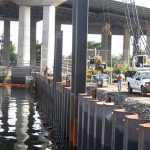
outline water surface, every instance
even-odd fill
[[[52,137],[49,133],[46,128],[43,127],[43,121],[40,116],[38,111],[36,109],[36,104],[31,96],[24,88],[6,87],[0,87],[0,150],[56,150],[61,149],[55,143],[53,139],[50,137]]]

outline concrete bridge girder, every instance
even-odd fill
[[[67,0],[10,0],[13,2],[19,5],[30,6],[47,6],[45,5],[50,6],[51,5],[56,6],[60,5],[60,4],[65,2]]]

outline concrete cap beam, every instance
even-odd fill
[[[67,0],[8,0],[11,1],[19,5],[32,6],[52,6],[50,5],[54,6],[57,6],[65,2]],[[5,0],[0,0],[0,2],[3,1]]]

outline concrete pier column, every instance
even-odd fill
[[[150,49],[150,31],[148,29],[147,34],[147,40],[146,38],[147,42],[145,43],[147,43],[146,48],[149,49]]]
[[[111,35],[107,35],[109,34],[104,31],[102,31],[102,54],[103,60],[110,68],[111,66],[111,40],[112,36]]]
[[[19,9],[19,30],[18,47],[18,51],[17,66],[19,67],[26,66],[30,66],[30,20],[31,8],[28,6],[20,6]]]
[[[124,41],[123,46],[123,62],[124,64],[128,64],[129,65],[130,64],[129,60],[130,56],[130,36],[129,29],[128,28],[124,28],[124,39],[123,43]]]
[[[31,36],[30,43],[31,45],[30,50],[30,66],[34,67],[35,65],[36,67],[36,21],[32,20],[31,21],[31,27],[30,38]]]
[[[44,70],[47,65],[48,67],[51,71],[52,72],[53,72],[54,62],[54,54],[55,38],[55,6],[44,6],[43,11],[43,30],[42,41],[41,58],[41,72],[43,72],[43,70]]]
[[[9,20],[5,20],[4,23],[4,45],[3,46],[4,50],[3,55],[4,65],[8,66],[10,62],[10,21]]]

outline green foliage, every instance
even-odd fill
[[[36,61],[39,65],[41,61],[41,49],[42,43],[39,43],[37,40],[36,47]]]
[[[120,68],[114,67],[113,70],[114,73],[117,74],[121,71]]]
[[[116,74],[118,74],[121,70],[124,75],[125,73],[125,72],[129,70],[129,66],[127,65],[122,66],[124,67],[117,67],[119,68],[115,67],[113,68],[113,72]]]
[[[109,67],[106,67],[106,69],[104,71],[108,73],[109,73],[113,72],[113,68]]]
[[[118,55],[120,56],[112,56],[112,66],[114,66],[119,63],[123,63],[123,55]]]
[[[91,58],[95,56],[95,51],[96,49],[96,54],[99,54],[101,49],[101,43],[98,42],[97,44],[95,41],[88,41],[87,46],[87,50],[88,48],[87,53],[87,58],[91,57],[89,58]]]
[[[88,43],[87,47],[88,45],[88,49],[96,49],[94,48],[98,49],[101,49],[101,43],[98,42],[97,44],[95,41],[88,41],[87,45]]]
[[[15,44],[11,44],[10,47],[10,61],[13,63],[17,61],[16,47]]]

